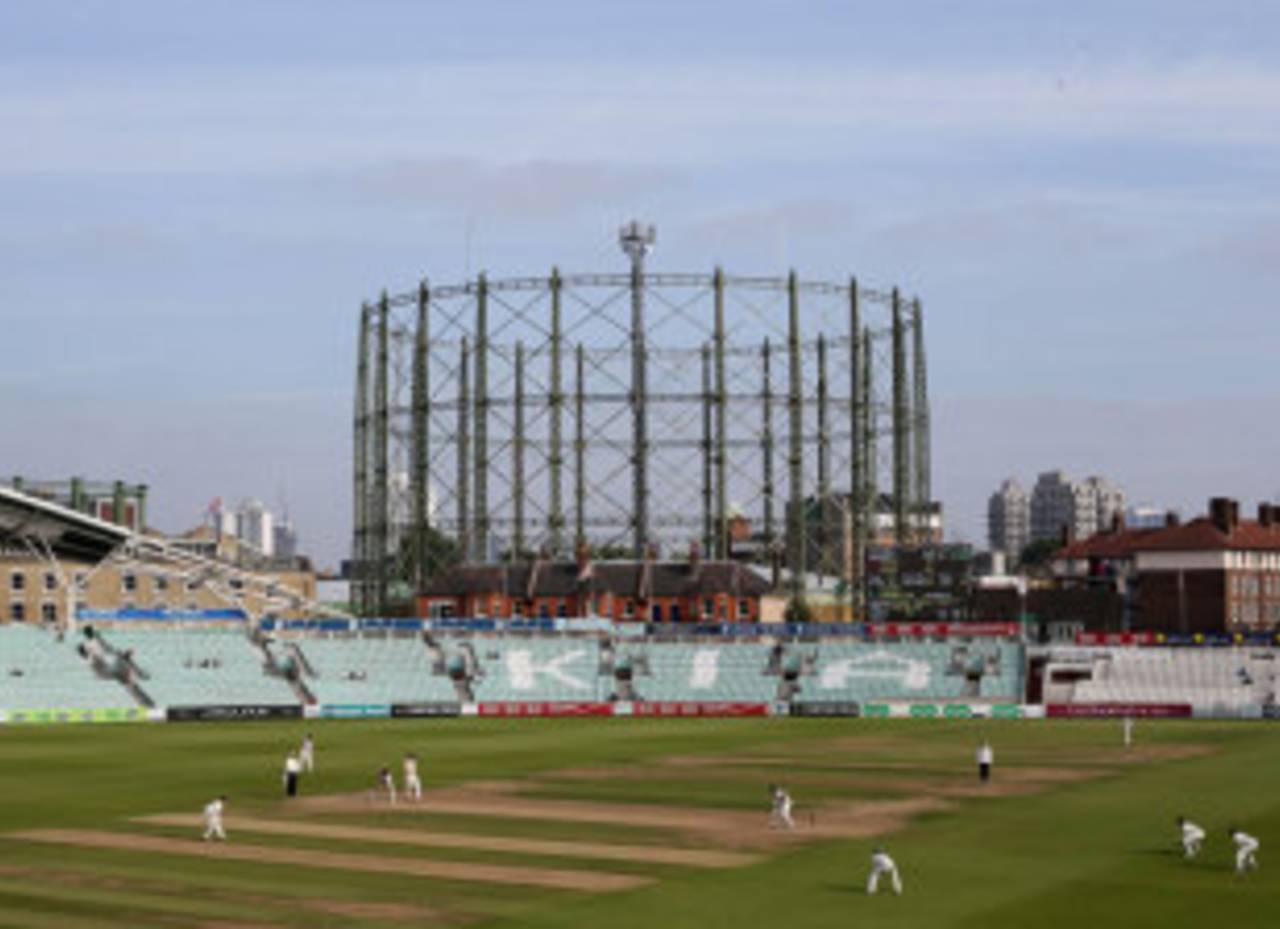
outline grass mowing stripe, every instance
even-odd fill
[[[35,830],[11,834],[15,838],[38,842],[147,852],[205,858],[277,863],[304,867],[400,874],[454,880],[528,885],[590,892],[633,889],[652,882],[641,877],[593,872],[505,866],[329,852],[227,843],[206,843],[138,834],[111,833],[88,830]]]
[[[615,861],[655,863],[705,868],[739,867],[755,863],[758,859],[754,856],[732,852],[570,842],[490,836],[477,836],[355,826],[283,821],[233,816],[226,819],[228,831],[411,845],[438,848],[447,848],[549,855],[567,858],[586,858]],[[136,818],[141,823],[198,828],[201,822],[200,816],[181,814],[162,814]]]

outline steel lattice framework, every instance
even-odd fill
[[[713,558],[729,557],[730,527],[749,526],[760,558],[847,579],[853,592],[882,489],[891,496],[895,538],[909,542],[914,511],[930,500],[929,425],[921,302],[857,283],[802,280],[793,272],[783,277],[645,273],[641,251],[628,273],[597,273],[475,280],[383,296],[360,309],[355,393],[353,608],[363,614],[385,612],[438,569],[438,537],[453,539],[467,561],[498,561],[540,551],[563,557],[580,545],[642,557],[648,545],[682,548],[697,540]],[[840,531],[847,543],[843,549],[824,537]]]

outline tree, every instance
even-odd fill
[[[1041,539],[1027,545],[1023,550],[1020,556],[1020,563],[1027,568],[1037,568],[1046,566],[1052,561],[1055,554],[1062,546],[1060,542],[1054,539]]]

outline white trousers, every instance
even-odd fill
[[[222,824],[221,818],[211,818],[206,820],[206,827],[203,836],[204,840],[217,839],[222,840],[226,840],[226,834]]]
[[[1258,867],[1255,855],[1257,849],[1253,847],[1238,848],[1236,855],[1236,873],[1243,873],[1248,869]]]
[[[1191,859],[1197,856],[1201,848],[1202,840],[1198,838],[1184,838],[1182,841],[1184,851],[1184,855],[1187,859]]]
[[[889,874],[891,884],[894,894],[902,894],[902,885],[898,871],[896,867],[888,868],[884,868],[874,865],[868,879],[867,888],[867,894],[875,894],[878,888],[879,880],[882,874]]]
[[[422,784],[420,778],[416,776],[406,777],[404,783],[404,792],[407,797],[414,800],[420,800],[422,795]]]

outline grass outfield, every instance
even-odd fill
[[[1134,750],[1121,747],[1119,723],[834,720],[450,719],[444,720],[21,727],[0,727],[0,927],[141,927],[514,926],[605,929],[734,926],[821,927],[843,925],[944,927],[1275,926],[1280,918],[1280,726],[1259,723],[1139,722]],[[390,809],[366,799],[377,767],[398,764],[406,750],[420,755],[428,795],[421,810]],[[284,753],[307,730],[316,733],[318,771],[303,782],[304,802],[281,803],[278,777]],[[229,845],[209,848],[183,820],[143,818],[197,813],[208,799],[228,793]],[[906,894],[866,897],[863,886],[877,829],[902,870]],[[795,798],[799,827],[793,836],[765,829],[766,782],[786,783]],[[1234,822],[1262,840],[1259,872],[1234,877],[1225,828]],[[1176,855],[1175,815],[1184,812],[1209,830],[1202,858],[1189,864]],[[975,790],[972,753],[984,733],[996,748],[996,777],[990,789]]]

